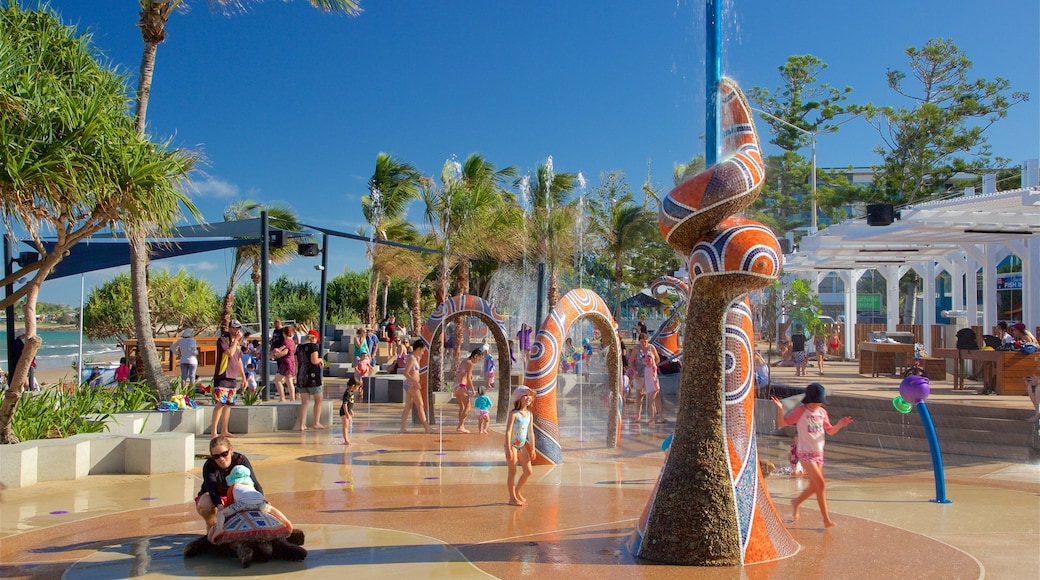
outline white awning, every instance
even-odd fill
[[[902,209],[900,218],[888,226],[869,226],[864,219],[850,220],[827,228],[802,238],[798,252],[785,256],[784,270],[790,272],[868,269],[895,264],[924,264],[943,258],[955,252],[960,253],[965,245],[999,243],[1040,237],[1040,187],[1022,189],[922,203]]]

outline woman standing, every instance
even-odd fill
[[[288,326],[282,328],[282,342],[280,347],[272,350],[272,357],[277,361],[277,372],[274,381],[279,393],[280,402],[287,402],[282,387],[284,383],[288,389],[289,401],[296,401],[296,394],[294,380],[296,368],[296,346],[292,339],[292,328]]]
[[[318,343],[321,335],[317,329],[311,329],[306,336],[306,342],[298,348],[300,366],[298,376],[298,385],[301,396],[301,404],[298,414],[299,418],[297,426],[300,431],[306,431],[306,416],[308,406],[312,399],[314,403],[313,412],[313,428],[317,430],[325,428],[320,422],[321,407],[323,399],[323,372],[324,362],[319,353],[320,347]]]
[[[456,431],[460,433],[471,433],[465,427],[465,421],[470,411],[471,396],[475,396],[476,394],[472,376],[474,366],[483,359],[484,353],[481,348],[477,348],[460,364],[456,376],[456,384],[454,392],[459,409],[458,419],[459,423]]]
[[[813,338],[814,349],[818,367],[819,376],[824,376],[824,364],[827,348],[827,339],[826,334],[822,331],[817,331]]]
[[[408,355],[404,364],[404,374],[405,378],[404,389],[404,407],[401,417],[400,433],[407,433],[406,420],[414,407],[426,432],[431,434],[432,430],[427,421],[421,389],[419,360],[427,350],[426,344],[419,338],[412,343],[412,352]]]
[[[171,352],[180,362],[181,378],[182,384],[195,384],[198,361],[198,350],[196,342],[192,335],[192,328],[185,328],[182,333],[182,337],[174,343],[170,348]]]

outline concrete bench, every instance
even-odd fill
[[[147,435],[130,435],[125,437],[125,473],[136,474],[153,474],[187,472],[194,467],[195,435],[190,433],[155,433]]]
[[[37,483],[38,448],[37,441],[31,441],[10,445],[0,445],[0,482],[11,488],[26,487]]]
[[[90,465],[90,441],[81,439],[65,438],[63,439],[45,439],[35,441],[37,448],[37,481],[61,481],[79,479],[88,476]]]
[[[262,406],[265,408],[273,409],[275,414],[275,431],[282,431],[294,430],[297,426],[300,407],[300,402],[288,402],[284,403],[269,403]],[[338,401],[334,401],[330,399],[326,399],[322,401],[320,419],[321,423],[327,427],[331,428],[333,415],[333,403],[338,410]],[[308,410],[308,419],[307,426],[311,425],[313,409],[309,405]],[[235,432],[234,426],[230,431]]]
[[[228,427],[232,433],[238,434],[259,433],[271,433],[276,431],[278,423],[276,405],[266,404],[264,405],[238,405],[231,407]]]
[[[126,437],[122,435],[106,433],[91,433],[89,434],[79,434],[71,436],[69,440],[83,440],[89,442],[89,460],[88,475],[111,474],[118,474],[125,473],[125,456],[126,450],[125,441]]]

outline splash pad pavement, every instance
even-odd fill
[[[871,449],[833,443],[828,446],[828,497],[837,527],[825,531],[811,501],[803,506],[801,520],[787,525],[802,548],[792,558],[728,569],[661,565],[634,559],[625,546],[664,462],[659,444],[674,429],[674,400],[665,405],[670,423],[656,426],[625,420],[618,449],[604,446],[606,403],[594,384],[573,389],[558,401],[565,464],[537,467],[528,485],[528,507],[507,506],[502,425],[494,423],[491,435],[455,434],[453,418],[443,417],[444,435],[398,434],[400,404],[358,405],[351,446],[344,448],[338,429],[243,436],[234,440],[235,448],[250,457],[268,496],[307,536],[308,559],[300,563],[273,562],[242,570],[236,560],[205,556],[184,560],[180,550],[203,529],[192,502],[200,484],[200,466],[190,473],[158,476],[93,476],[74,482],[54,482],[4,491],[0,508],[0,578],[216,577],[279,574],[295,577],[434,577],[539,577],[562,573],[574,578],[765,578],[769,577],[918,578],[1030,578],[1040,566],[1040,472],[1036,466],[959,456],[947,460],[947,482],[952,505],[929,503],[934,491],[927,454]],[[802,478],[773,475],[766,482],[782,516],[789,517],[789,502],[805,483]],[[760,455],[780,466],[786,461],[788,440],[766,436],[759,438]]]

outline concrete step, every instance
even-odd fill
[[[1023,429],[1016,428],[997,431],[984,429],[936,425],[935,430],[940,442],[951,441],[987,442],[996,444],[1019,445],[1028,445],[1031,434],[1029,425],[1022,422]],[[856,432],[877,435],[886,435],[916,438],[926,438],[924,427],[919,423],[899,423],[883,422],[855,421],[833,437],[837,437],[846,432],[852,433]]]
[[[944,440],[940,434],[939,443],[940,451],[945,456],[950,454],[992,458],[1010,461],[1025,462],[1032,460],[1030,448],[1025,444],[1019,445],[953,440]],[[846,430],[830,438],[832,442],[889,450],[924,452],[930,452],[928,441],[923,437],[906,437],[858,432]]]

